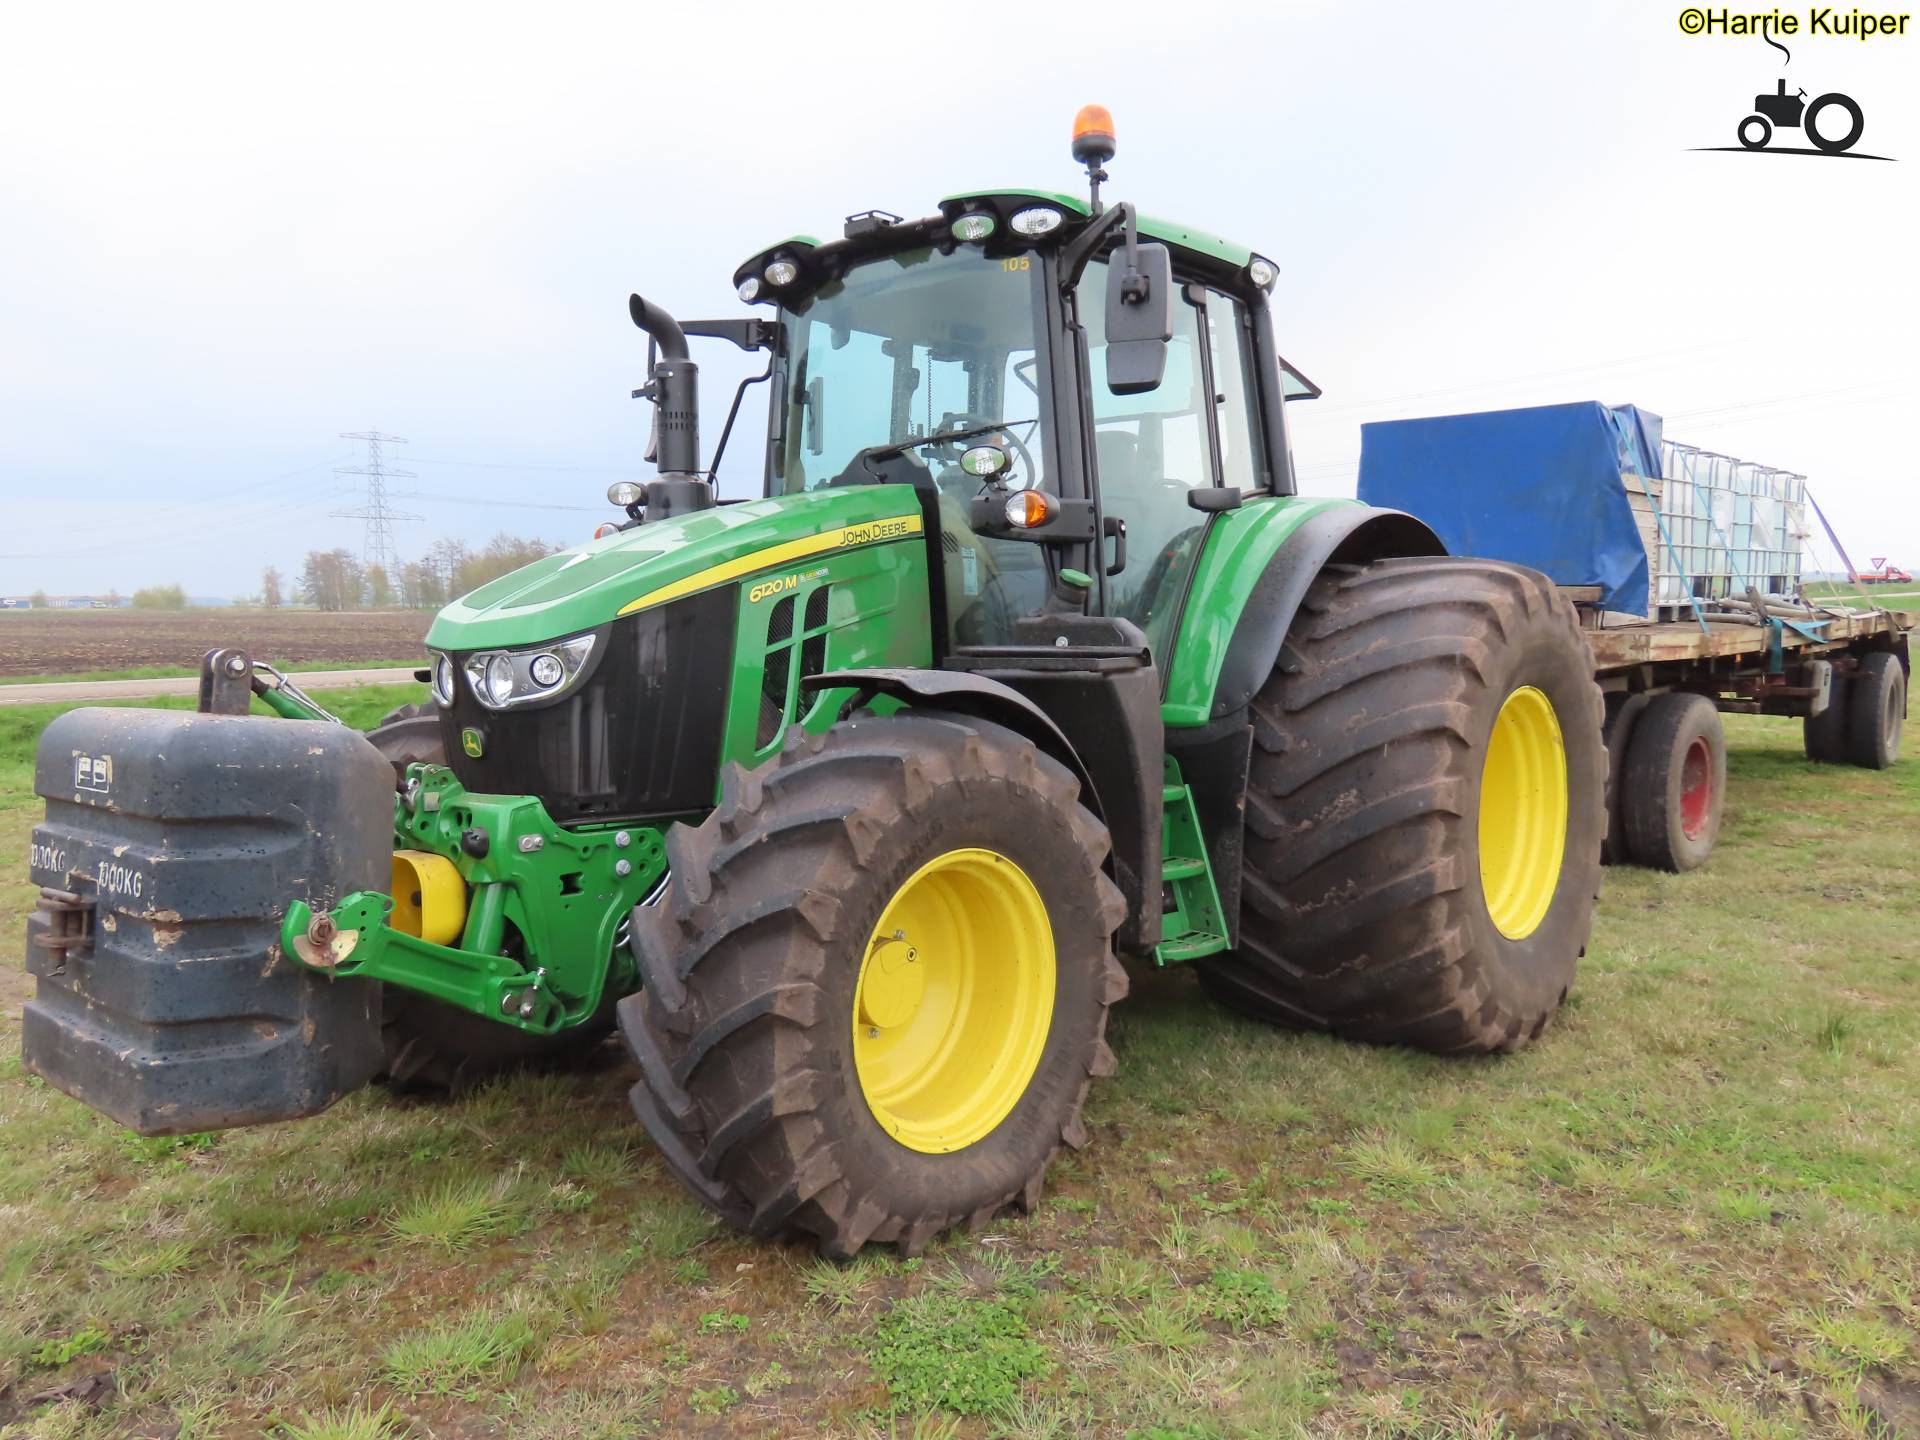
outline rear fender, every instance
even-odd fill
[[[1327,564],[1362,564],[1382,558],[1445,555],[1445,546],[1431,528],[1410,514],[1346,501],[1279,497],[1226,513],[1217,520],[1198,565],[1181,620],[1161,713],[1169,729],[1204,725],[1241,711],[1269,676],[1306,592]]]

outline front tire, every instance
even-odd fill
[[[1202,982],[1223,1003],[1268,1019],[1369,1041],[1444,1051],[1510,1051],[1537,1037],[1566,995],[1591,927],[1607,813],[1603,705],[1572,607],[1536,572],[1488,561],[1436,557],[1331,567],[1310,588],[1273,675],[1252,702],[1255,746],[1248,790],[1241,943],[1235,955],[1202,963]]]
[[[890,717],[859,716],[818,737],[793,728],[780,755],[758,770],[728,769],[720,805],[701,825],[669,833],[670,885],[660,904],[634,915],[634,946],[643,989],[618,1005],[620,1028],[642,1071],[632,1103],[672,1169],[714,1211],[757,1235],[808,1235],[831,1258],[849,1258],[869,1242],[892,1242],[911,1255],[956,1221],[984,1222],[1010,1203],[1031,1209],[1056,1149],[1086,1143],[1081,1111],[1091,1078],[1114,1070],[1104,1035],[1108,1008],[1127,988],[1110,943],[1125,904],[1103,871],[1109,835],[1081,802],[1076,778],[1020,735],[990,723],[911,711]]]

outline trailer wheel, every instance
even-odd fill
[[[1844,764],[1849,762],[1849,748],[1851,688],[1836,666],[1832,679],[1828,704],[1820,713],[1807,716],[1803,723],[1803,742],[1806,755],[1813,762],[1825,764]]]
[[[1103,869],[1109,834],[1081,802],[1076,778],[1023,737],[991,723],[914,710],[887,718],[859,716],[818,737],[793,727],[779,756],[754,771],[728,767],[720,804],[702,824],[669,832],[670,886],[658,904],[635,912],[632,933],[643,989],[618,1005],[620,1028],[642,1071],[630,1098],[677,1177],[714,1211],[757,1235],[804,1234],[831,1258],[849,1258],[869,1242],[893,1242],[910,1255],[959,1220],[983,1223],[1010,1203],[1032,1209],[1057,1148],[1087,1141],[1080,1114],[1091,1079],[1115,1068],[1104,1038],[1108,1008],[1127,988],[1110,943],[1126,905]]]
[[[1847,745],[1847,758],[1856,766],[1872,769],[1888,769],[1898,760],[1906,706],[1907,676],[1898,658],[1892,653],[1881,651],[1863,656],[1850,688]]]
[[[1629,858],[1637,865],[1679,873],[1691,870],[1705,862],[1714,847],[1722,819],[1726,779],[1726,753],[1723,727],[1717,710],[1707,697],[1672,691],[1655,698],[1635,728],[1621,779],[1621,805]]]
[[[1438,557],[1330,567],[1311,587],[1272,676],[1251,703],[1256,740],[1248,788],[1241,945],[1234,955],[1200,963],[1204,986],[1225,1004],[1282,1023],[1439,1051],[1510,1051],[1537,1037],[1566,995],[1591,927],[1607,819],[1601,698],[1572,606],[1538,573],[1495,562]]]
[[[554,1067],[590,1056],[611,1031],[613,997],[609,994],[594,1017],[576,1027],[550,1035],[533,1034],[392,986],[383,987],[384,1084],[401,1091],[461,1093],[491,1076],[520,1069]],[[368,734],[368,738],[393,765],[398,786],[410,763],[446,764],[437,711],[429,704],[410,704],[391,711]]]
[[[1652,698],[1644,692],[1625,693],[1616,692],[1605,696],[1606,711],[1604,733],[1608,757],[1607,793],[1608,830],[1602,849],[1602,864],[1609,865],[1630,863],[1622,806],[1622,780],[1627,752],[1635,727]]]

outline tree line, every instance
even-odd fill
[[[263,571],[260,604],[271,609],[286,604],[289,597],[324,611],[393,608],[433,609],[561,548],[545,541],[515,537],[502,533],[476,550],[457,540],[438,540],[423,559],[400,563],[391,575],[381,565],[367,566],[345,548],[309,552],[291,586],[276,567]]]

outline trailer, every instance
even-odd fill
[[[1364,425],[1359,494],[1368,503],[1410,510],[1430,523],[1452,551],[1514,561],[1545,572],[1576,608],[1605,701],[1605,737],[1609,755],[1607,860],[1686,872],[1707,861],[1717,839],[1724,808],[1727,769],[1720,712],[1799,717],[1809,761],[1885,769],[1897,760],[1910,673],[1910,615],[1810,601],[1801,590],[1809,503],[1804,476],[1667,440],[1659,418],[1635,407],[1571,404]]]

